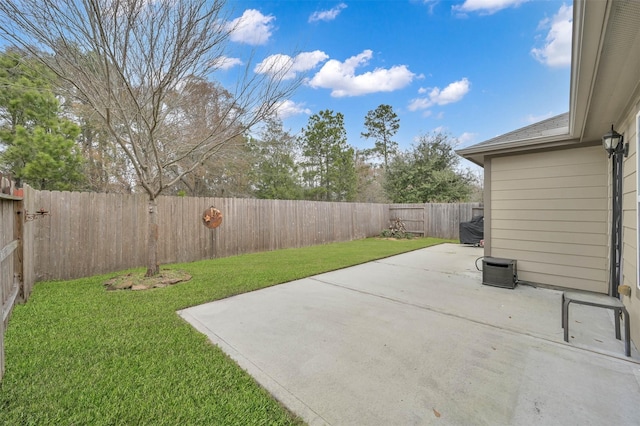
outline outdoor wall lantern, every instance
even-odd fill
[[[628,142],[626,145],[624,142],[624,137],[620,134],[614,130],[613,124],[611,127],[611,131],[606,134],[602,137],[603,145],[609,156],[609,158],[614,154],[623,153],[626,158],[628,155]]]

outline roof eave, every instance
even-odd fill
[[[484,164],[486,156],[494,156],[504,154],[511,154],[533,150],[538,150],[548,148],[553,148],[576,144],[580,142],[579,138],[575,138],[567,132],[555,135],[542,137],[523,139],[517,141],[507,142],[500,144],[496,144],[490,147],[484,146],[464,148],[456,151],[457,154],[474,163],[482,167]]]
[[[589,2],[582,0],[574,0],[573,6],[572,61],[570,77],[569,134],[576,138],[583,139],[587,117],[592,100],[597,68],[600,58],[604,35],[604,29],[611,5],[611,1]],[[589,14],[584,13],[588,7]]]

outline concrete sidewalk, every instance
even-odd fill
[[[414,424],[505,425],[519,424],[578,425],[638,424],[640,417],[640,357],[634,347],[631,358],[624,357],[624,343],[615,340],[612,311],[584,306],[571,306],[571,344],[562,340],[560,292],[520,285],[513,290],[483,286],[474,261],[482,255],[481,249],[451,244],[445,244],[249,293],[180,311],[180,315],[225,351],[274,396],[311,425],[410,425]]]

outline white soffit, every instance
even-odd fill
[[[587,112],[583,135],[581,139],[585,141],[596,140],[609,130],[612,124],[619,124],[637,93],[640,86],[640,1],[618,0],[610,3],[609,15],[606,26],[596,73],[594,81],[592,95]]]

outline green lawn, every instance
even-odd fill
[[[28,303],[16,307],[10,319],[5,338],[6,372],[0,387],[0,424],[15,425],[204,425],[301,424],[300,420],[286,410],[220,350],[180,318],[175,312],[180,309],[320,273],[440,243],[438,239],[421,238],[401,241],[370,239],[297,249],[290,249],[168,266],[185,270],[193,276],[191,281],[170,287],[143,291],[105,291],[102,283],[114,274],[61,282],[37,283]]]

